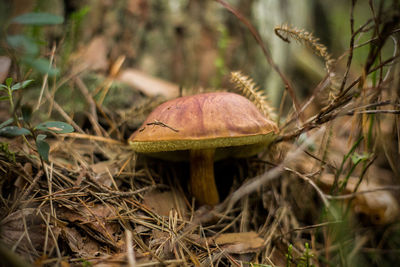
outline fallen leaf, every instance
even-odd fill
[[[143,204],[153,211],[157,214],[163,216],[169,216],[171,210],[173,209],[177,210],[180,215],[184,216],[186,208],[185,207],[185,203],[183,197],[177,192],[168,191],[160,192],[156,190],[148,192],[144,195]]]
[[[107,43],[107,39],[103,36],[94,37],[88,45],[82,49],[75,55],[73,57],[78,63],[74,66],[78,70],[86,69],[93,70],[107,71],[109,63],[107,58],[108,50]]]
[[[99,243],[95,241],[91,238],[85,237],[87,236],[82,236],[80,232],[74,228],[66,227],[62,230],[62,235],[64,239],[67,243],[72,252],[76,253],[79,257],[91,257],[94,255],[98,254],[101,250]]]
[[[131,86],[149,96],[155,96],[159,95],[164,97],[167,99],[172,99],[178,97],[179,93],[179,87],[178,85],[147,74],[141,71],[134,69],[126,69],[121,71],[117,79],[121,82],[125,83]]]
[[[121,233],[120,225],[110,220],[110,217],[116,216],[109,206],[98,204],[91,207],[90,206],[80,207],[79,210],[72,210],[65,208],[61,208],[57,210],[57,216],[59,219],[67,221],[71,223],[75,223],[79,227],[85,230],[86,233],[97,240],[99,240],[112,246],[117,249],[117,242],[120,238],[120,231]]]
[[[8,76],[10,67],[11,65],[11,59],[8,57],[4,56],[0,56],[0,83],[2,84]]]
[[[257,233],[253,232],[244,232],[240,233],[228,233],[222,234],[215,238],[213,238],[213,243],[223,248],[227,253],[241,254],[255,252],[259,250],[265,246],[264,241]]]
[[[400,212],[399,204],[390,191],[384,190],[380,190],[363,194],[356,194],[352,202],[352,206],[355,212],[363,214],[369,217],[374,224],[385,224],[393,222],[399,218]],[[368,191],[383,187],[382,185],[369,181],[364,180],[360,185],[357,192]],[[353,193],[359,180],[357,177],[350,177],[345,188],[344,193],[347,194]],[[334,175],[326,173],[321,176],[320,181],[323,185],[329,188],[332,186],[334,179]]]
[[[14,184],[14,186],[20,190],[23,190],[26,186],[27,182],[25,177],[20,175],[19,175],[15,181]],[[31,178],[32,180],[33,175],[32,164],[28,162],[29,163],[25,163],[23,167],[25,174],[29,175]]]
[[[2,220],[0,224],[1,233],[0,234],[0,238],[5,245],[12,247],[19,242],[16,251],[20,254],[28,258],[29,255],[35,257],[39,256],[36,253],[42,254],[50,251],[54,246],[53,238],[47,237],[47,252],[43,251],[46,240],[46,224],[40,214],[37,214],[38,210],[34,208],[26,208],[12,213]],[[57,239],[61,228],[54,227],[50,224],[51,229],[56,239]],[[29,235],[29,241],[26,236]]]
[[[111,187],[112,183],[112,179],[111,181],[110,175],[113,176],[117,174],[119,170],[118,165],[112,160],[108,160],[110,161],[102,161],[95,164],[90,165],[91,168],[95,175],[94,179],[99,183],[108,187]]]
[[[151,239],[149,242],[149,247],[161,252],[162,251],[163,256],[167,258],[173,257],[173,248],[171,235],[169,233],[154,229],[152,232]]]

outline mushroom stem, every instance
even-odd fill
[[[219,197],[214,177],[214,159],[215,148],[207,149],[190,150],[190,187],[193,195],[196,199],[197,203],[201,205],[206,204],[213,206],[219,203]]]

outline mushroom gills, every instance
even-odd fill
[[[244,158],[249,157],[255,155],[264,150],[267,149],[273,138],[272,134],[267,136],[271,138],[268,138],[263,142],[253,144],[236,146],[228,147],[215,147],[214,162],[219,161],[228,158]],[[150,157],[170,161],[177,162],[186,161],[190,161],[190,150],[189,149],[185,150],[166,151],[158,152],[152,152],[142,153]]]

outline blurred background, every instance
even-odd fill
[[[230,71],[239,70],[251,77],[267,93],[272,104],[278,108],[284,86],[278,76],[268,64],[259,46],[243,23],[215,1],[179,0],[164,1],[130,0],[113,1],[109,0],[91,1],[63,0],[17,0],[9,1],[1,0],[1,23],[5,23],[11,18],[24,13],[36,11],[47,12],[62,16],[66,19],[62,25],[27,30],[43,52],[49,54],[54,44],[60,57],[55,64],[63,72],[68,72],[80,62],[85,71],[95,70],[98,74],[106,74],[119,57],[124,56],[123,68],[133,68],[148,74],[171,82],[181,87],[191,90],[203,90],[209,88],[225,88],[231,86],[228,81]],[[274,27],[285,24],[312,32],[328,50],[333,57],[340,57],[348,47],[350,37],[349,14],[350,2],[345,0],[331,1],[307,0],[303,1],[289,0],[280,1],[270,0],[236,0],[228,2],[240,11],[257,29],[276,63],[291,80],[299,97],[305,97],[319,82],[326,75],[323,59],[316,57],[310,49],[293,41],[291,44],[284,42],[274,34]],[[368,4],[359,4],[355,11],[355,25],[362,25],[370,16]],[[17,25],[11,25],[6,34],[26,33],[27,29]],[[365,47],[355,51],[355,59],[365,57],[369,50]],[[360,67],[357,61],[352,65],[356,69]],[[339,62],[338,69],[340,69],[343,62]]]

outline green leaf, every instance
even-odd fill
[[[6,79],[6,84],[8,88],[11,87],[11,86],[13,79],[10,77]]]
[[[353,164],[357,164],[362,161],[368,160],[370,156],[370,154],[366,153],[361,154],[355,153],[351,155],[351,159],[353,163]]]
[[[87,15],[90,10],[90,8],[89,6],[85,6],[80,9],[70,14],[70,20],[76,22],[76,21],[80,21]]]
[[[14,120],[15,119],[11,118],[7,120],[0,124],[0,129],[12,123]]]
[[[11,35],[6,38],[8,44],[13,48],[22,50],[26,55],[35,56],[39,54],[39,48],[35,40],[24,35]]]
[[[0,96],[0,101],[9,100],[9,96],[2,96],[1,98]]]
[[[58,69],[51,66],[49,61],[47,59],[41,58],[34,59],[30,58],[24,58],[23,61],[30,66],[38,71],[43,74],[47,74],[50,76],[56,76],[59,72],[59,70]]]
[[[0,87],[5,89],[9,88],[5,85],[3,84],[0,84]]]
[[[58,121],[48,121],[50,122],[45,122],[40,124],[35,127],[35,129],[39,130],[48,131],[56,133],[70,133],[74,131],[74,128],[70,125],[66,123]]]
[[[39,26],[46,25],[51,25],[60,24],[64,22],[64,18],[60,16],[48,13],[26,13],[12,19],[11,23],[16,23],[30,25],[35,25]]]
[[[16,126],[7,126],[0,129],[0,135],[3,136],[16,136],[25,135],[29,135],[31,134],[29,130],[25,128],[20,128]]]
[[[49,144],[45,141],[44,140],[47,136],[43,134],[39,134],[36,139],[36,142],[37,150],[40,156],[47,162],[49,161],[48,157],[50,148]]]
[[[25,105],[22,106],[21,109],[23,121],[27,122],[28,123],[30,122],[32,115],[32,113],[33,111],[31,106],[25,104]]]
[[[27,80],[20,83],[17,83],[11,87],[12,92],[13,91],[23,88],[27,87],[29,84],[33,82],[33,80]]]

